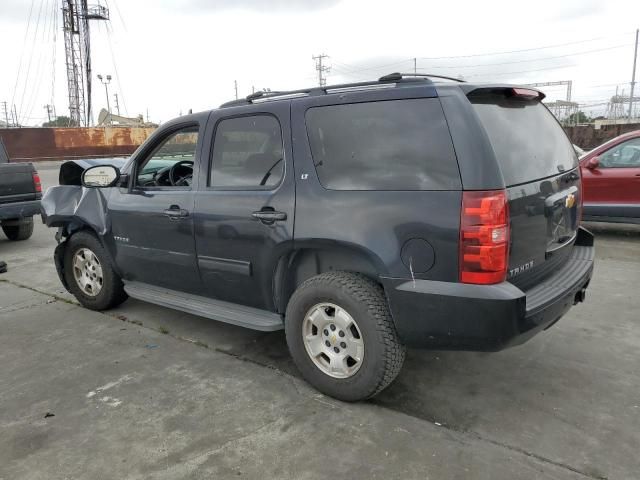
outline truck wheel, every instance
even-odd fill
[[[5,234],[9,240],[14,241],[20,241],[25,240],[31,237],[34,229],[34,224],[33,219],[34,218],[30,217],[25,219],[19,223],[15,225],[2,225],[2,229]]]
[[[285,328],[287,343],[294,361],[304,378],[320,392],[344,401],[356,401],[372,397],[388,386],[400,372],[405,356],[405,349],[399,340],[390,314],[382,287],[363,275],[345,272],[329,272],[312,277],[301,284],[291,297],[286,311]]]
[[[121,279],[114,270],[102,244],[94,235],[85,231],[80,231],[69,238],[64,257],[64,273],[67,284],[71,292],[84,307],[93,310],[105,310],[119,305],[128,298]]]

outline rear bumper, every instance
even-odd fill
[[[30,201],[27,201],[3,204],[0,204],[0,220],[20,219],[40,214],[40,200],[34,200]]]
[[[531,289],[525,292],[508,282],[487,286],[435,281],[382,278],[396,328],[401,339],[407,346],[421,348],[486,351],[495,351],[522,343],[557,321],[576,303],[582,301],[593,272],[595,251],[591,234],[582,229],[582,242],[577,242],[568,261],[552,275]]]

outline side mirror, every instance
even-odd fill
[[[587,161],[586,166],[585,164],[586,168],[587,168],[592,170],[598,168],[600,161],[599,163],[599,158],[600,157],[596,156]]]
[[[116,167],[109,165],[104,165],[100,166],[96,166],[89,168],[83,172],[81,179],[82,186],[87,187],[93,187],[102,188],[111,187],[117,184],[117,183],[120,178],[120,172]]]

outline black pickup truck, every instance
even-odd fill
[[[40,213],[40,199],[42,195],[42,188],[39,176],[33,165],[28,163],[19,163],[13,164],[9,163],[8,154],[0,142],[0,225],[5,235],[11,240],[15,241],[28,239],[33,234],[33,216]]]

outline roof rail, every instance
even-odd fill
[[[386,78],[391,76],[382,77],[377,80],[361,82],[340,84],[303,89],[284,91],[258,91],[249,95],[242,99],[233,100],[222,104],[219,108],[250,104],[256,101],[264,101],[284,97],[310,96],[327,94],[333,91],[355,89],[370,87],[374,87],[419,81],[429,81],[426,75],[392,74],[400,77]],[[403,76],[408,77],[420,77],[420,80],[409,78],[403,78]]]
[[[403,73],[395,72],[386,75],[379,78],[379,81],[398,81],[407,78],[436,78],[450,80],[461,83],[465,83],[465,81],[457,78],[446,76],[434,74],[410,73]]]

